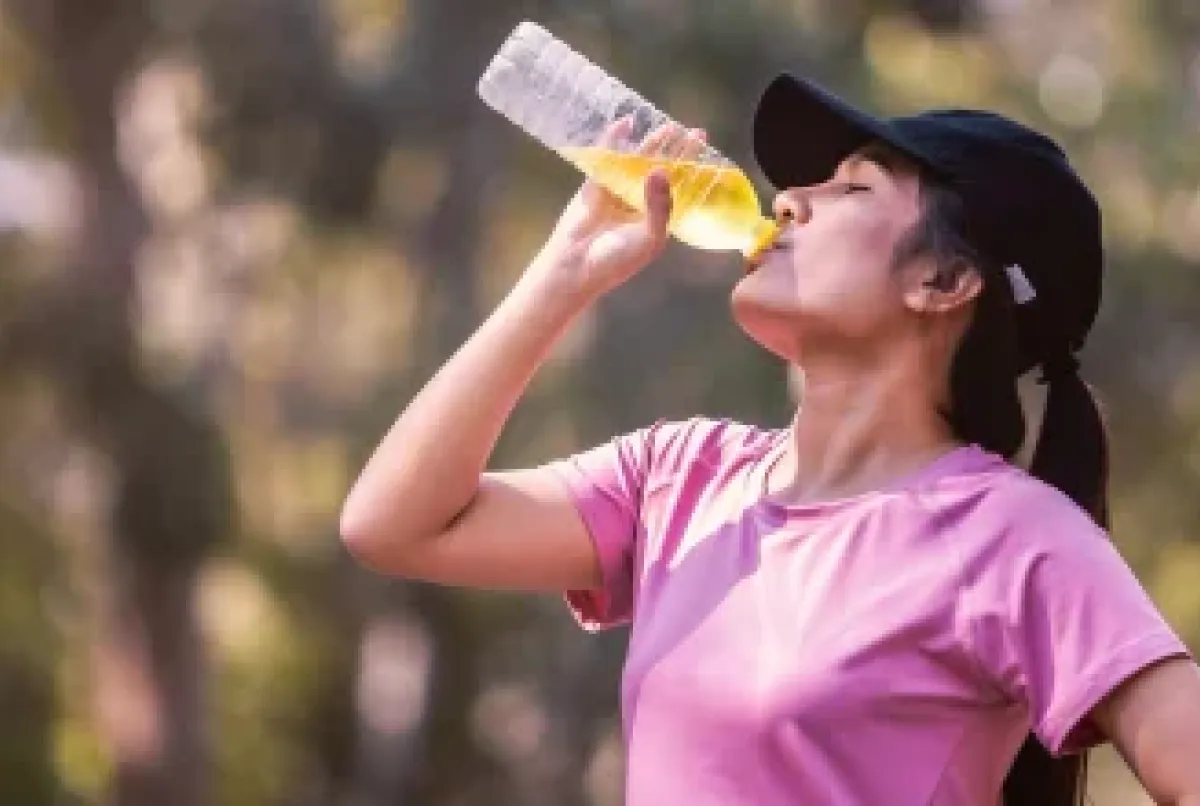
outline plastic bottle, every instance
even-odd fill
[[[643,181],[652,168],[662,167],[669,177],[674,205],[669,230],[686,244],[709,250],[736,250],[751,258],[773,241],[779,228],[762,214],[754,188],[744,171],[707,145],[697,157],[684,161],[638,150],[647,135],[671,121],[666,115],[535,23],[523,22],[513,31],[492,60],[478,84],[478,94],[488,104],[636,209],[643,209]],[[630,118],[627,134],[615,142],[599,145],[600,137],[621,118]]]

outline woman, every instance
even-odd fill
[[[635,216],[599,188],[586,184],[508,297],[405,410],[370,460],[344,505],[341,534],[354,555],[381,572],[457,585],[565,591],[579,619],[591,629],[633,621],[622,689],[628,804],[1009,804],[1068,804],[1081,795],[1079,750],[1111,738],[1158,802],[1200,805],[1200,672],[1106,538],[1104,429],[1074,359],[1099,305],[1102,256],[1097,205],[1053,142],[1002,117],[981,112],[940,112],[884,121],[859,112],[806,81],[784,75],[770,84],[754,116],[756,157],[780,192],[773,207],[784,231],[733,289],[732,311],[747,335],[803,372],[803,403],[788,430],[766,431],[726,421],[663,422],[545,467],[493,473],[484,468],[511,409],[561,333],[589,304],[649,264],[665,243],[671,200],[662,175],[646,181],[646,217]],[[1049,395],[1030,475],[1010,462],[1025,438],[1017,376],[1040,371]],[[648,147],[685,155],[702,141],[700,133],[662,130]]]

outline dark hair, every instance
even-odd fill
[[[972,321],[958,347],[952,362],[948,406],[943,413],[957,438],[1011,459],[1021,449],[1025,434],[1025,422],[1016,381],[1029,362],[1020,355],[1014,295],[1003,268],[972,246],[964,203],[951,186],[930,177],[921,176],[922,218],[896,248],[898,264],[918,256],[931,257],[940,275],[951,275],[973,268],[983,276],[983,286]],[[1095,400],[1076,373],[1069,345],[1051,346],[1041,358],[1044,382],[1049,384],[1046,411],[1030,471],[1035,476],[1059,489],[1107,529],[1107,439]],[[1087,761],[1086,754],[1054,758],[1031,733],[1025,740],[1004,782],[1003,795],[1006,806],[1074,806],[1084,803]]]

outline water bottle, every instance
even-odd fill
[[[652,169],[662,168],[670,181],[673,203],[670,231],[680,240],[699,249],[734,250],[752,258],[778,236],[778,226],[763,216],[753,186],[744,171],[707,145],[699,155],[683,160],[640,148],[647,135],[671,121],[669,117],[534,22],[523,22],[511,33],[488,66],[478,84],[478,95],[488,104],[635,209],[644,210],[644,179]],[[629,121],[616,141],[600,139],[622,118]]]

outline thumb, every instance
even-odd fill
[[[672,209],[672,201],[670,185],[665,172],[661,170],[654,170],[647,177],[644,188],[646,215],[646,224],[648,232],[653,238],[665,240]]]

